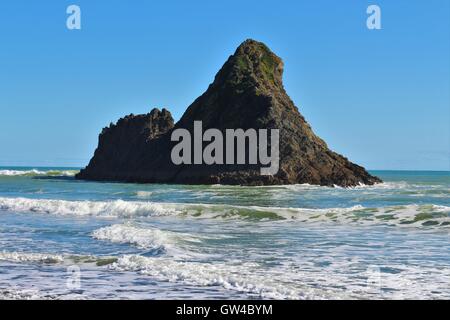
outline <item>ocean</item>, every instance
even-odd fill
[[[78,168],[26,168],[0,167],[0,299],[450,299],[450,172],[400,171],[370,171],[384,180],[382,184],[349,188],[297,185],[253,187],[213,185],[206,186],[106,183],[80,181],[73,179]]]

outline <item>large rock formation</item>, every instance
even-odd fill
[[[211,184],[236,184],[249,185],[306,183],[331,186],[352,186],[360,184],[373,184],[382,181],[367,173],[365,169],[351,162],[346,158],[328,149],[326,143],[314,134],[311,128],[284,90],[282,80],[283,62],[262,43],[252,40],[245,40],[225,63],[206,92],[193,102],[175,126],[169,112],[165,108],[161,111],[154,109],[148,115],[128,116],[119,120],[116,124],[104,129],[99,138],[99,145],[89,165],[76,176],[80,179],[159,183]],[[277,174],[270,176],[260,175],[260,165],[217,165],[173,165],[170,155],[172,147],[177,144],[170,139],[173,129],[184,128],[192,132],[194,121],[202,121],[204,130],[209,128],[226,129],[280,129],[280,168]]]

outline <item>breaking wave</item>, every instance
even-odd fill
[[[30,169],[32,170],[0,170],[0,176],[68,176],[66,177],[74,176],[80,171],[76,170],[51,170],[43,171],[35,169]]]
[[[217,262],[211,263],[187,261],[178,261],[166,258],[145,257],[137,255],[125,255],[118,258],[117,262],[109,265],[110,269],[120,271],[134,271],[162,281],[177,282],[198,286],[218,286],[228,290],[244,292],[251,296],[267,299],[352,299],[364,297],[369,298],[380,294],[380,289],[373,281],[374,276],[379,277],[383,284],[390,289],[381,293],[384,298],[410,299],[428,297],[432,292],[440,297],[446,297],[448,290],[444,284],[450,279],[450,271],[446,269],[424,266],[397,266],[396,272],[389,272],[383,269],[375,272],[371,270],[361,270],[361,280],[354,282],[339,270],[325,270],[321,272],[309,272],[307,268],[283,268],[279,270],[263,271],[258,263],[248,262],[239,262],[233,263]],[[431,275],[434,281],[424,283],[424,274]],[[311,285],[318,277],[321,281],[322,287]],[[335,283],[342,283],[345,288],[337,287]]]
[[[177,214],[177,211],[159,203],[143,202],[129,202],[121,200],[109,201],[77,201],[55,200],[39,199],[17,198],[0,198],[0,210],[17,212],[22,213],[26,213],[30,212],[48,214],[66,215],[89,216],[120,217],[153,216]]]
[[[287,276],[285,282],[280,279],[275,279],[256,272],[258,265],[251,263],[244,263],[235,265],[222,263],[209,263],[186,261],[174,261],[173,259],[161,258],[145,257],[137,255],[124,255],[119,258],[117,262],[110,265],[111,270],[124,271],[134,271],[142,274],[147,275],[162,281],[179,282],[197,286],[219,286],[225,289],[243,292],[262,298],[275,299],[299,299],[324,298],[325,291],[306,287],[299,288],[297,284],[289,283]]]
[[[164,254],[181,257],[195,256],[187,248],[186,244],[202,242],[199,237],[185,233],[181,233],[163,230],[155,228],[145,227],[146,228],[140,227],[128,223],[126,224],[117,224],[95,230],[92,235],[95,239],[109,241],[115,243],[131,244],[141,249],[151,250],[152,255]],[[185,245],[183,249],[183,244]]]
[[[348,224],[353,223],[367,225],[378,224],[415,227],[450,227],[450,207],[430,204],[415,204],[370,208],[359,205],[345,208],[294,208],[247,206],[239,206],[215,204],[190,204],[116,200],[112,201],[76,201],[18,198],[0,198],[0,211],[8,211],[22,213],[36,213],[62,215],[93,216],[129,218],[134,217],[169,216],[177,216],[204,219],[240,219],[261,221],[284,220],[294,220],[304,222],[334,222]]]
[[[322,270],[295,263],[280,265],[275,268],[267,270],[257,261],[246,262],[238,260],[207,260],[197,261],[169,256],[150,257],[133,254],[114,257],[84,256],[79,255],[12,252],[2,251],[0,255],[0,261],[8,261],[13,263],[40,264],[62,264],[66,266],[77,264],[89,264],[94,267],[100,267],[113,272],[135,272],[158,281],[185,284],[198,287],[212,287],[244,293],[253,298],[274,299],[354,299],[380,297],[393,299],[448,298],[448,288],[447,284],[450,279],[450,269],[440,266],[414,265],[398,264],[380,267],[376,269],[367,269],[358,258],[350,259],[336,257],[331,265]],[[63,296],[53,295],[35,290],[16,290],[12,288],[0,288],[0,299],[47,299],[70,298],[65,291]],[[358,279],[354,279],[349,275],[357,270],[361,274]],[[382,282],[384,290],[377,286]],[[313,284],[318,282],[322,283],[320,287]],[[336,282],[343,285],[336,287]]]
[[[255,297],[273,299],[300,299],[325,298],[326,291],[308,287],[299,287],[299,283],[291,283],[289,273],[284,277],[276,279],[266,276],[260,272],[256,263],[245,263],[233,264],[222,262],[218,263],[200,262],[173,259],[173,257],[146,257],[139,255],[125,255],[118,257],[103,258],[87,256],[53,255],[49,254],[14,252],[0,252],[0,261],[4,260],[15,263],[28,263],[51,264],[93,263],[99,266],[104,266],[112,271],[122,271],[137,272],[143,275],[149,276],[161,281],[166,281],[176,283],[183,283],[196,286],[218,286],[228,290],[243,292]],[[11,299],[40,299],[44,297],[39,292],[29,291],[13,291],[0,289],[0,298]],[[57,299],[50,295],[49,299]]]

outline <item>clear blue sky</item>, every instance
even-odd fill
[[[313,128],[333,149],[369,169],[417,169],[450,170],[450,0],[383,1],[379,0],[249,1],[202,1],[42,0],[38,1],[6,0],[0,2],[0,165],[86,166],[96,146],[99,133],[103,127],[129,113],[146,113],[153,107],[168,107],[177,121],[189,104],[205,90],[222,64],[243,40],[249,37],[264,42],[285,61],[285,88]],[[80,5],[82,12],[82,31],[66,30],[66,7],[71,4]],[[378,4],[382,10],[382,30],[371,31],[366,28],[366,9],[369,4]]]

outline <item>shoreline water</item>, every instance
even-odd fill
[[[450,181],[448,172],[382,172],[383,184],[350,188],[335,188],[305,185],[266,186],[262,187],[161,185],[85,182],[67,176],[61,180],[58,175],[74,168],[47,168],[27,167],[28,174],[0,175],[0,299],[215,299],[370,299],[416,298],[445,299],[450,298],[450,206]],[[80,269],[80,286],[76,288],[66,286],[71,278],[67,271],[71,265]],[[20,170],[0,166],[0,170]]]

